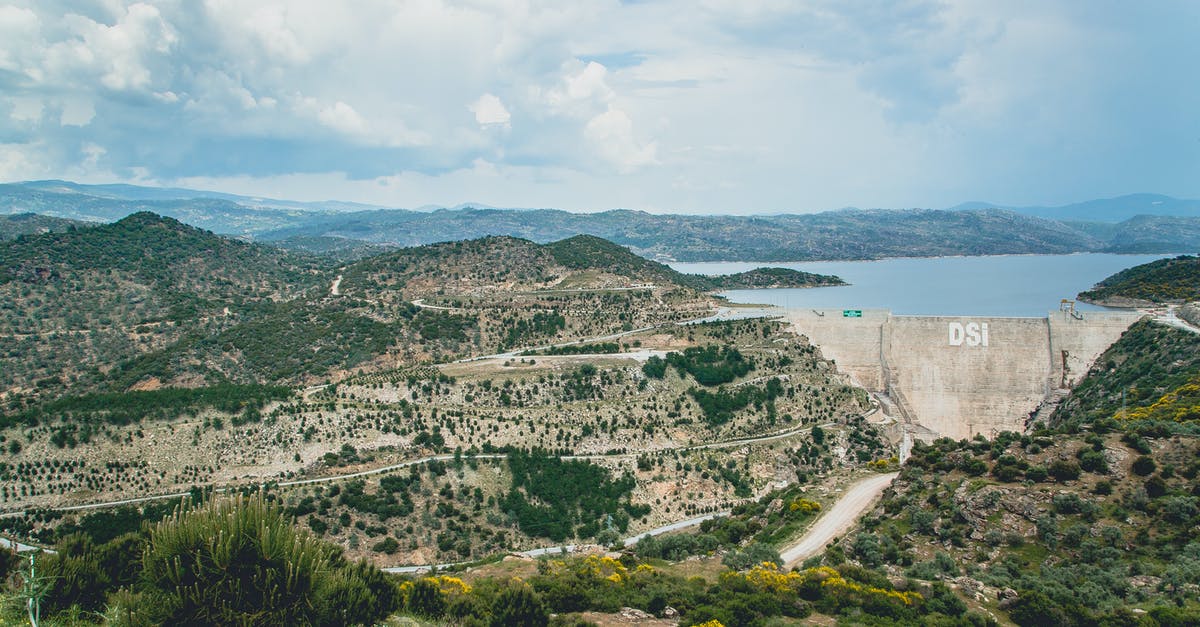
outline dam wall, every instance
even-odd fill
[[[1116,312],[1076,314],[1055,311],[1042,318],[1008,318],[944,316],[896,316],[885,310],[789,310],[787,316],[795,331],[806,336],[821,349],[823,356],[834,361],[839,371],[875,395],[892,415],[908,424],[925,437],[971,438],[978,433],[990,437],[1004,430],[1023,431],[1027,420],[1043,403],[1077,383],[1096,360],[1141,314]]]

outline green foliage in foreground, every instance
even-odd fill
[[[615,612],[622,607],[635,607],[662,617],[667,606],[683,614],[682,625],[697,625],[714,619],[725,625],[752,626],[771,624],[778,616],[801,620],[816,612],[838,616],[858,624],[898,624],[989,625],[988,618],[967,613],[965,605],[943,585],[923,586],[907,581],[894,585],[883,574],[848,565],[783,572],[771,563],[758,564],[744,571],[725,571],[715,583],[698,578],[687,579],[633,560],[590,557],[576,560],[543,562],[539,575],[529,581],[550,610],[557,613],[590,611]]]
[[[1200,440],[1170,432],[1177,424],[1126,424],[1126,433],[1054,434],[1045,431],[1032,436],[1004,432],[993,441],[940,439],[930,444],[918,444],[874,516],[865,517],[864,530],[838,548],[865,566],[903,568],[909,576],[927,580],[967,576],[997,590],[1012,589],[1018,595],[1000,605],[1017,624],[1086,627],[1097,625],[1200,625],[1196,591],[1200,589],[1200,545],[1194,534],[1200,519],[1200,460]],[[1147,612],[1141,619],[1130,611],[1134,607]],[[1112,464],[1095,462],[1106,457],[1116,460]]]
[[[297,529],[281,510],[261,497],[222,499],[191,509],[180,508],[168,519],[96,546],[84,535],[69,535],[57,544],[58,553],[40,558],[52,587],[41,606],[47,614],[74,615],[89,613],[98,618],[103,611],[104,623],[126,625],[196,624],[227,625],[339,625],[372,624],[401,607],[399,587],[375,567],[365,563],[347,563],[338,548]]]

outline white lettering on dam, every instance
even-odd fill
[[[952,322],[948,324],[949,346],[960,346],[964,345],[972,347],[989,345],[988,323],[983,323],[969,322],[965,324],[958,322]]]

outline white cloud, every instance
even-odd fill
[[[355,109],[343,102],[339,101],[332,105],[321,108],[317,115],[318,120],[324,125],[344,134],[356,136],[364,135],[368,130],[366,122]]]
[[[40,29],[40,21],[36,13],[30,9],[7,5],[0,7],[0,69],[18,72],[24,70],[21,58],[27,54],[35,47]]]
[[[44,107],[41,99],[31,98],[12,98],[8,100],[11,106],[10,118],[15,121],[26,122],[35,122],[41,119]]]
[[[589,110],[614,100],[615,94],[607,83],[608,72],[606,67],[598,62],[592,61],[585,64],[573,58],[564,68],[564,73],[559,83],[545,93],[544,100],[554,111],[562,113],[575,113]]]
[[[634,137],[632,121],[626,113],[610,106],[608,110],[588,121],[584,134],[593,144],[600,155],[626,172],[641,166],[658,163],[655,156],[657,146],[655,142],[639,144]]]
[[[478,99],[466,107],[474,114],[476,122],[482,127],[499,126],[506,128],[510,127],[511,114],[498,97],[490,93],[485,93]]]
[[[143,90],[151,84],[153,77],[151,64],[154,59],[168,52],[176,41],[176,33],[163,19],[157,8],[147,4],[137,3],[129,6],[114,25],[109,26],[77,14],[69,14],[63,18],[72,37],[51,45],[44,56],[49,77],[83,79],[98,76],[102,86],[115,91]]]
[[[469,199],[491,204],[658,208],[677,211],[796,211],[855,205],[947,205],[975,197],[1001,202],[1058,202],[1133,190],[1199,196],[1200,91],[1188,62],[1200,55],[1193,29],[1200,6],[1190,2],[1113,5],[1103,11],[1059,1],[1022,5],[906,0],[902,2],[663,0],[654,3],[449,0],[330,2],[326,0],[206,0],[202,2],[102,0],[0,0],[0,134],[3,176],[209,182],[209,186],[365,199],[402,206]]]

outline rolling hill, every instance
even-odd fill
[[[331,262],[221,236],[143,211],[111,224],[33,235],[0,242],[0,290],[7,304],[0,311],[0,363],[6,374],[3,389],[17,409],[68,394],[222,385],[297,385],[342,376],[354,369],[378,369],[617,332],[687,317],[703,317],[713,304],[705,291],[739,283],[740,277],[712,278],[680,273],[597,237],[581,236],[546,245],[506,236],[401,249],[333,268]],[[836,278],[773,269],[769,280],[781,285],[836,283]],[[744,275],[762,281],[762,270]]]
[[[60,181],[38,181],[0,185],[0,213],[35,213],[93,222],[114,220],[138,211],[152,211],[223,234],[243,236],[301,250],[325,252],[345,261],[358,255],[348,241],[399,247],[503,235],[548,243],[587,233],[627,247],[644,257],[685,261],[797,261],[831,259],[871,259],[887,257],[1092,252],[1194,252],[1200,242],[1200,220],[1195,201],[1148,195],[1093,201],[1057,208],[1007,208],[972,202],[951,210],[843,210],[809,214],[738,216],[663,215],[628,210],[576,213],[550,209],[523,210],[463,207],[414,211],[336,202],[306,203],[247,197],[212,192],[137,187],[125,185],[90,186]]]
[[[111,224],[27,236],[0,242],[0,293],[5,304],[0,311],[0,368],[5,374],[3,392],[54,396],[68,389],[89,390],[107,386],[119,363],[158,351],[191,335],[215,334],[265,305],[293,299],[317,283],[319,265],[312,259],[266,247],[221,237],[154,214],[138,213]]]

